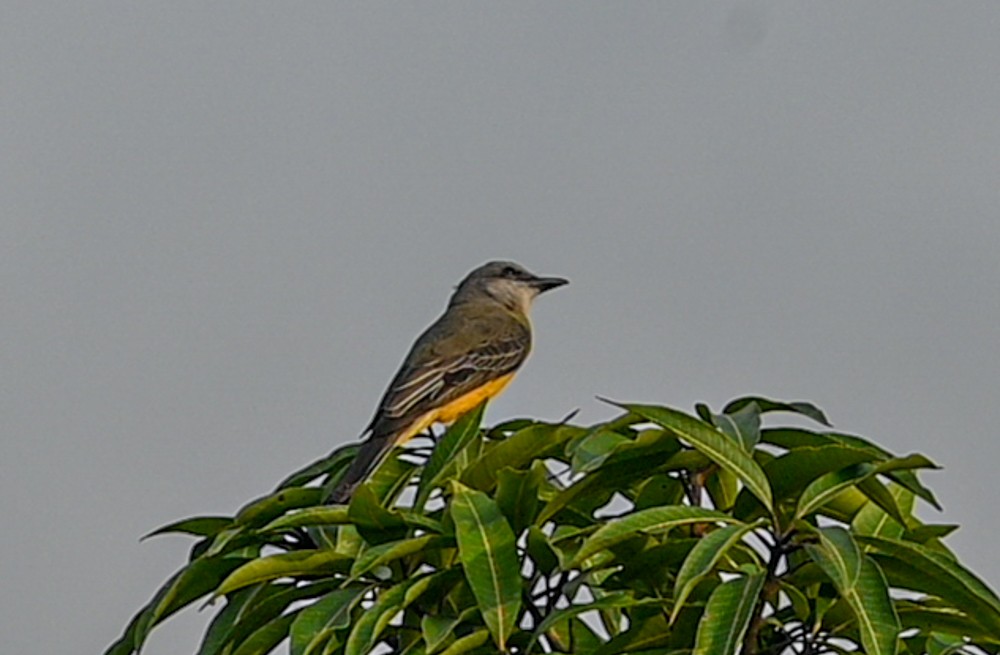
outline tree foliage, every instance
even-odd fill
[[[441,435],[432,452],[416,450],[387,460],[343,507],[326,505],[323,499],[342,474],[357,446],[346,447],[290,476],[271,494],[247,505],[232,517],[198,517],[167,525],[152,534],[181,533],[198,537],[187,564],[156,593],[105,655],[138,653],[153,627],[183,607],[208,599],[218,609],[197,655],[255,655],[269,653],[288,639],[292,655],[515,653],[755,655],[864,652],[872,655],[1000,652],[1000,598],[960,563],[942,541],[956,526],[925,523],[913,514],[918,500],[937,507],[936,500],[917,473],[935,466],[922,455],[897,456],[863,438],[832,431],[821,411],[811,405],[741,397],[717,413],[700,404],[693,415],[654,405],[615,404],[622,412],[607,422],[586,426],[518,420],[482,430],[480,407]],[[763,415],[789,411],[816,423],[820,429],[763,426]]]

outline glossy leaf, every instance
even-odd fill
[[[870,450],[842,444],[831,443],[817,446],[805,446],[788,451],[765,465],[764,470],[772,482],[775,498],[782,499],[799,494],[811,483],[823,475],[837,471],[853,465],[875,462],[879,456]]]
[[[901,538],[905,531],[905,525],[894,519],[876,503],[866,503],[851,522],[852,529],[860,535],[894,538]],[[897,508],[908,516],[912,515],[914,504],[914,496],[912,492],[901,486],[892,483],[888,489],[893,496]]]
[[[760,430],[761,426],[760,409],[756,403],[751,401],[732,411],[719,414],[711,414],[711,423],[740,444],[746,452],[751,452],[760,439]]]
[[[265,655],[269,653],[282,641],[288,636],[289,630],[299,611],[294,611],[272,620],[256,629],[231,655]]]
[[[479,435],[481,422],[486,402],[484,401],[478,405],[475,409],[459,418],[442,436],[432,452],[422,471],[414,507],[418,509],[423,507],[431,492],[440,482],[449,465],[460,451],[464,449],[470,441]]]
[[[656,614],[647,618],[634,622],[628,630],[616,636],[594,651],[592,655],[611,655],[627,653],[632,654],[655,648],[664,648],[670,645],[670,630],[665,617],[661,614]]]
[[[313,655],[336,631],[345,630],[350,626],[351,614],[353,608],[370,587],[358,585],[346,588],[334,590],[299,613],[290,628],[291,648],[291,655]]]
[[[321,504],[323,491],[318,488],[301,488],[295,487],[282,490],[254,501],[241,509],[235,518],[235,523],[241,526],[258,527],[271,521],[280,515],[291,510]]]
[[[228,628],[218,633],[210,650],[204,645],[206,655],[230,652],[237,648],[261,626],[271,622],[286,612],[291,605],[316,598],[336,588],[337,583],[330,580],[322,580],[311,584],[299,585],[292,583],[260,583],[238,590],[234,595],[240,595],[250,591],[251,596],[241,609],[237,620],[231,622]]]
[[[521,582],[520,567],[516,552],[515,536],[496,503],[483,493],[456,482],[452,486],[453,498],[450,511],[455,524],[458,547],[466,577],[476,599],[484,620],[498,648],[505,650],[507,641],[514,629],[521,605]]]
[[[619,404],[619,406],[675,432],[696,449],[718,465],[736,475],[770,512],[774,510],[770,484],[763,470],[743,449],[718,430],[691,416],[668,408],[648,405]]]
[[[260,532],[271,532],[303,527],[346,524],[350,522],[347,508],[343,506],[317,506],[299,510],[280,516],[269,523],[260,528]]]
[[[858,464],[824,475],[808,485],[799,498],[794,518],[803,518],[818,510],[842,492],[862,481],[874,473],[875,467],[870,464]]]
[[[745,575],[720,584],[712,593],[705,607],[704,613],[699,623],[693,655],[719,655],[735,653],[742,642],[765,581],[765,575],[761,574]]]
[[[447,616],[425,615],[421,617],[421,631],[427,653],[434,653],[443,648],[449,639],[453,638],[455,629],[478,613],[478,608],[472,607],[463,611],[457,616]]]
[[[137,645],[141,645],[152,628],[157,624],[185,606],[213,591],[221,580],[248,561],[247,558],[229,557],[197,559],[180,571],[168,584],[163,587],[151,607],[151,611],[145,624],[139,626],[137,637]]]
[[[423,535],[423,536],[380,544],[367,549],[358,557],[354,561],[350,571],[350,577],[355,579],[376,568],[398,559],[421,552],[435,543],[441,543],[451,541],[434,535]]]
[[[967,609],[978,623],[1000,635],[1000,600],[995,593],[976,576],[954,560],[921,544],[899,540],[860,535],[859,542],[871,550],[887,557],[910,569],[914,575],[909,579],[916,583],[911,589],[929,593],[944,598],[958,607]]]
[[[849,532],[841,527],[828,527],[815,530],[821,542],[815,545],[807,544],[806,549],[810,556],[823,570],[839,589],[850,589],[855,586],[861,573],[863,556],[859,548]]]
[[[799,414],[807,417],[827,427],[831,427],[831,425],[823,412],[812,403],[803,401],[783,402],[760,397],[750,396],[733,400],[726,405],[723,411],[730,414],[738,411],[752,402],[757,405],[761,413],[765,413],[781,411]]]
[[[255,559],[244,564],[227,576],[214,592],[217,597],[253,584],[289,576],[320,575],[346,570],[350,566],[351,558],[331,550],[302,550]]]
[[[220,516],[204,516],[174,522],[156,529],[140,538],[141,541],[156,536],[167,534],[186,534],[200,536],[212,536],[233,524],[233,518]]]
[[[726,555],[731,547],[738,543],[750,531],[760,526],[759,523],[745,525],[737,524],[720,528],[701,538],[688,555],[676,576],[674,587],[674,608],[671,614],[671,624],[675,619],[684,606],[689,595],[699,581],[714,570],[716,566]]]
[[[580,549],[571,560],[570,567],[575,567],[592,555],[639,533],[651,534],[665,532],[678,526],[699,523],[740,523],[728,515],[718,511],[686,506],[656,507],[636,512],[619,519],[614,520],[604,525],[586,539]]]
[[[890,598],[888,589],[884,576],[875,563],[869,558],[863,558],[861,572],[856,584],[852,589],[840,591],[854,611],[862,644],[869,655],[896,655],[899,634],[901,630],[899,620]]]
[[[873,655],[895,655],[899,633],[901,629],[898,617],[889,596],[888,586],[880,569],[871,559],[864,556],[847,530],[837,527],[817,529],[821,541],[817,545],[806,546],[810,556],[827,573],[843,599],[848,603],[854,614],[856,626],[866,653]]]
[[[618,609],[634,607],[640,605],[658,605],[662,602],[656,599],[637,600],[627,593],[613,593],[588,603],[583,603],[574,605],[554,611],[535,627],[530,644],[533,644],[553,626],[572,617],[591,611],[612,608]]]
[[[597,469],[615,452],[616,448],[631,444],[634,441],[615,431],[604,429],[597,430],[574,443],[572,449],[571,467],[577,472],[584,473]]]
[[[265,585],[245,588],[226,597],[225,607],[216,614],[209,626],[196,655],[215,655],[220,652],[225,644],[228,634],[232,631],[233,627],[241,618],[247,608],[253,604]]]
[[[539,492],[550,473],[544,462],[536,460],[528,471],[507,469],[501,470],[498,475],[498,482],[495,497],[496,503],[510,524],[515,534],[519,534],[535,520],[539,503]]]
[[[608,461],[597,470],[589,474],[549,499],[536,518],[535,523],[541,525],[581,498],[586,498],[607,491],[616,491],[626,487],[628,482],[665,466],[666,462],[653,451],[642,457],[628,459],[624,461]]]
[[[348,516],[351,522],[361,535],[368,541],[372,543],[380,543],[401,538],[406,532],[408,526],[397,511],[389,510],[384,507],[376,492],[369,484],[365,483],[359,486],[354,492],[348,507]]]
[[[563,443],[585,433],[584,429],[568,425],[534,424],[516,432],[507,439],[492,445],[462,472],[460,479],[463,484],[479,490],[491,490],[495,484],[498,472],[506,467],[517,469],[527,467],[533,459],[542,458],[559,451]]]
[[[381,592],[373,605],[360,614],[360,618],[355,622],[347,639],[344,650],[344,655],[366,655],[377,643],[383,631],[393,617],[404,607],[407,589],[417,580],[407,580]]]
[[[346,470],[347,464],[355,458],[362,444],[352,444],[340,448],[329,455],[313,462],[286,477],[278,486],[276,491],[292,487],[299,487],[323,475],[336,471]]]
[[[485,629],[479,629],[468,634],[456,640],[448,648],[441,652],[441,655],[462,655],[480,647],[488,641],[491,633]]]

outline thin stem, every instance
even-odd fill
[[[759,642],[761,631],[766,623],[763,613],[768,603],[777,593],[779,588],[777,570],[785,556],[795,547],[789,544],[795,533],[790,533],[779,536],[773,536],[773,546],[769,547],[770,552],[763,592],[756,605],[751,623],[744,640],[741,655],[757,655],[761,654]]]

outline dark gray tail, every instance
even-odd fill
[[[394,433],[384,433],[382,434],[374,434],[364,443],[343,477],[329,495],[328,502],[332,504],[344,504],[348,503],[354,491],[384,459],[394,446]]]

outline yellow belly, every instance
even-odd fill
[[[479,405],[483,401],[498,396],[514,377],[514,372],[487,383],[477,388],[441,407],[430,410],[418,418],[396,441],[397,445],[401,444],[424,431],[434,423],[450,424]]]

